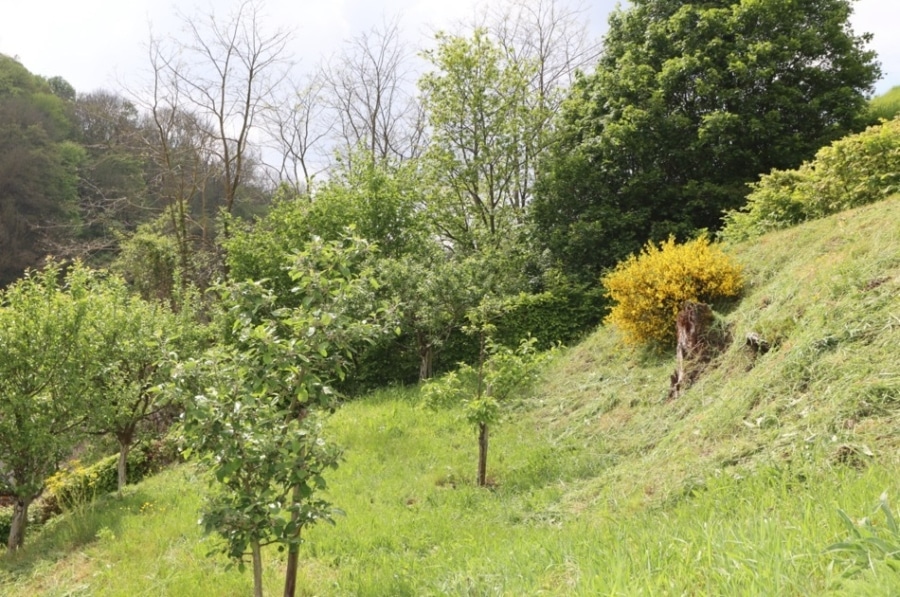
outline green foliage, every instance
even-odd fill
[[[863,132],[843,138],[819,150],[813,160],[805,163],[795,170],[782,171],[774,170],[752,185],[752,191],[744,208],[728,212],[725,217],[726,226],[721,233],[726,240],[735,241],[756,237],[769,231],[789,227],[810,219],[820,218],[830,214],[880,200],[900,190],[900,118],[870,127]]]
[[[232,226],[233,233],[224,243],[231,278],[238,281],[267,280],[277,295],[287,301],[291,296],[291,280],[287,274],[288,256],[301,249],[315,236],[333,242],[343,237],[348,227],[352,227],[354,235],[377,245],[381,256],[392,258],[417,249],[420,243],[427,243],[425,226],[418,208],[419,198],[415,172],[411,164],[396,166],[376,161],[367,154],[352,154],[322,187],[315,189],[314,197],[301,196],[285,184],[276,191],[273,206],[269,213],[251,226]]]
[[[465,331],[478,339],[479,356],[476,365],[461,363],[456,371],[449,372],[441,378],[429,380],[423,385],[422,392],[424,404],[432,408],[458,403],[462,405],[465,420],[479,432],[479,449],[478,484],[483,487],[487,483],[486,472],[488,437],[488,428],[499,421],[504,404],[516,390],[526,387],[537,379],[540,365],[553,355],[553,350],[538,353],[535,349],[536,339],[530,337],[522,339],[517,347],[511,348],[494,342],[492,336],[496,329],[492,322],[503,312],[514,308],[516,304],[530,298],[524,295],[513,299],[493,300],[486,298],[476,307],[469,310],[466,316],[470,325],[466,326]]]
[[[20,277],[26,267],[37,267],[50,246],[58,246],[71,240],[78,229],[77,207],[78,171],[84,157],[84,150],[71,140],[72,129],[70,107],[67,102],[53,94],[45,80],[31,74],[19,62],[0,54],[0,287]]]
[[[98,280],[91,292],[91,307],[84,330],[84,344],[94,359],[85,365],[83,374],[87,388],[85,403],[87,413],[84,423],[85,430],[91,434],[112,436],[119,445],[121,461],[119,491],[126,485],[128,472],[125,459],[131,446],[145,433],[144,422],[154,416],[181,411],[171,394],[161,391],[161,386],[168,381],[175,361],[188,359],[199,353],[206,339],[206,327],[199,322],[194,301],[184,301],[176,313],[165,303],[147,301],[132,293],[124,281],[117,276],[107,276]]]
[[[883,94],[875,97],[869,103],[869,116],[873,121],[884,120],[891,120],[900,115],[900,86],[895,86]]]
[[[175,239],[161,231],[158,222],[141,225],[133,235],[120,240],[120,253],[112,265],[112,269],[124,277],[145,300],[170,300],[175,297],[181,274],[178,259],[178,248]]]
[[[853,521],[843,510],[837,511],[849,535],[847,539],[829,546],[826,551],[833,553],[836,558],[847,564],[845,576],[852,576],[863,570],[875,568],[877,562],[882,561],[895,572],[900,572],[900,527],[888,503],[887,494],[882,494],[878,505],[873,512],[858,523]],[[881,526],[875,521],[875,517],[883,517],[885,522]]]
[[[106,494],[117,491],[118,487],[117,473],[118,455],[111,455],[85,467],[79,460],[69,462],[46,480],[46,491],[42,498],[42,515],[46,517],[80,507]],[[128,453],[128,467],[132,482],[136,483],[173,461],[175,456],[166,446],[166,442],[156,441],[141,443]]]
[[[457,251],[477,250],[488,245],[497,246],[514,238],[516,228],[523,222],[526,205],[530,199],[534,165],[543,143],[542,128],[547,118],[539,96],[528,88],[536,65],[520,63],[505,55],[503,49],[492,41],[485,30],[476,29],[470,38],[437,33],[437,48],[424,54],[433,69],[419,79],[425,113],[431,128],[431,136],[424,159],[431,188],[427,205],[431,223],[446,242],[455,246]]]
[[[537,350],[546,350],[559,343],[568,344],[577,341],[600,323],[607,308],[608,302],[602,287],[582,284],[566,279],[562,279],[547,286],[546,290],[500,315],[496,321],[496,331],[494,336],[497,342],[513,347],[519,339],[530,336],[535,338]]]
[[[676,244],[673,237],[657,246],[649,242],[639,255],[632,255],[604,277],[602,282],[614,304],[606,320],[622,332],[626,341],[633,344],[653,343],[668,344],[675,340],[675,319],[686,301],[706,303],[739,295],[743,286],[741,267],[731,259],[716,245],[711,245],[707,237],[703,236],[683,244]]]
[[[881,73],[873,52],[864,48],[870,36],[853,34],[848,25],[851,0],[778,0],[698,2],[648,0],[626,5],[613,12],[597,71],[576,81],[558,121],[556,144],[541,170],[534,208],[534,231],[542,248],[549,249],[567,272],[588,282],[648,241],[661,241],[673,234],[681,241],[698,229],[718,230],[723,210],[741,207],[747,192],[746,184],[773,168],[795,168],[821,146],[857,128],[864,117],[867,92]]]
[[[369,258],[370,248],[363,240],[346,238],[340,241],[313,241],[291,258],[289,274],[292,281],[295,307],[289,308],[261,282],[234,283],[221,288],[223,342],[209,350],[202,358],[188,361],[176,375],[183,391],[193,393],[186,406],[185,425],[189,453],[196,453],[211,473],[216,492],[203,514],[205,528],[217,531],[226,539],[225,554],[240,562],[252,552],[256,587],[261,586],[261,547],[273,542],[286,549],[295,565],[303,528],[320,520],[331,520],[331,506],[315,495],[325,487],[324,471],[337,465],[338,451],[321,439],[319,413],[332,407],[335,397],[334,384],[345,377],[360,346],[384,331],[374,312],[360,318],[359,304],[369,306],[373,280],[371,273],[358,267]]]
[[[0,293],[0,462],[2,466],[0,477],[0,493],[14,496],[21,505],[21,516],[27,515],[28,504],[42,493],[45,479],[56,470],[58,463],[68,454],[77,438],[77,425],[84,412],[84,395],[86,388],[82,373],[86,359],[89,363],[93,355],[83,341],[82,331],[90,306],[91,273],[77,263],[64,276],[58,265],[52,263],[42,271],[33,272]],[[21,546],[24,536],[24,526],[10,534],[9,548],[14,550]]]

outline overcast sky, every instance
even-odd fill
[[[16,56],[31,72],[46,76],[62,76],[81,93],[101,88],[120,90],[123,83],[133,82],[147,64],[146,47],[151,23],[156,35],[177,34],[180,28],[175,9],[189,14],[214,7],[216,12],[227,13],[231,0],[174,3],[166,0],[0,0],[0,53]],[[402,27],[415,47],[426,47],[434,29],[451,27],[454,22],[471,16],[485,0],[267,0],[266,9],[273,22],[293,30],[296,37],[293,49],[301,68],[312,68],[316,63],[339,50],[343,41],[369,29],[386,18],[400,17]],[[872,46],[879,54],[884,74],[876,89],[879,94],[900,83],[900,0],[857,0],[853,21],[854,31],[874,33]],[[617,0],[586,0],[587,16],[592,32],[599,36],[605,31],[607,14],[617,5]],[[564,4],[578,0],[559,0]]]

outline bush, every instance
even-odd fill
[[[837,212],[877,201],[900,190],[900,118],[867,128],[864,132],[841,139],[819,150],[812,162],[805,162],[798,170],[784,171],[774,170],[755,183],[744,208],[726,213],[721,237],[729,241],[739,241],[758,236],[772,230],[789,227],[810,219],[820,218]]]
[[[869,111],[868,116],[875,122],[881,119],[890,120],[896,117],[900,112],[900,86],[896,86],[885,93],[872,99],[869,103]]]
[[[717,245],[711,244],[705,236],[680,245],[671,237],[657,247],[652,243],[647,244],[640,255],[632,255],[603,278],[602,282],[609,296],[615,303],[605,321],[614,325],[622,331],[626,342],[633,344],[657,343],[670,344],[675,340],[675,320],[685,301],[708,302],[723,298],[734,297],[740,293],[743,284],[741,270]]]
[[[45,519],[66,509],[71,509],[88,502],[97,497],[117,490],[118,478],[117,474],[118,455],[110,455],[89,466],[83,466],[77,459],[47,479],[45,493],[41,510]],[[128,483],[135,483],[174,460],[176,451],[171,440],[166,439],[137,445],[129,452],[127,460]]]

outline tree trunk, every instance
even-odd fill
[[[299,541],[294,541],[289,545],[288,550],[286,567],[284,591],[283,597],[294,597],[296,590],[296,580],[298,571],[299,549]],[[292,503],[296,506],[301,502],[300,485],[294,485],[293,492]],[[295,510],[291,516],[292,523],[297,524],[299,519],[299,513]],[[293,539],[299,539],[300,528],[298,526],[297,534]]]
[[[120,498],[127,483],[127,459],[130,446],[126,443],[120,443],[120,448],[117,469],[117,490]]]
[[[424,343],[420,342],[419,354],[420,358],[419,381],[424,381],[430,379],[433,375],[433,355],[434,351],[433,346],[429,343]]]
[[[127,460],[134,434],[133,428],[116,433],[116,438],[119,444],[119,455],[117,469],[117,488],[118,496],[121,497],[124,489],[127,484]]]
[[[263,587],[261,549],[259,541],[252,541],[251,545],[253,565],[254,589],[254,597],[263,597]]]
[[[486,473],[488,446],[488,425],[485,423],[479,423],[479,449],[478,472],[478,478],[477,480],[478,486],[483,487],[487,485]]]
[[[711,307],[705,304],[686,301],[676,320],[677,348],[676,347],[677,368],[671,377],[670,398],[677,398],[691,385],[700,372],[700,366],[709,360],[710,346],[708,335],[713,319],[713,315]]]
[[[28,509],[32,500],[23,498],[16,498],[14,505],[13,515],[8,540],[7,547],[10,552],[14,552],[23,545],[27,523],[27,519]]]

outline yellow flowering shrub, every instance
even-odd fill
[[[665,344],[675,341],[675,320],[685,301],[707,302],[739,295],[743,286],[741,268],[726,255],[718,245],[712,244],[706,236],[678,245],[672,237],[658,246],[649,242],[640,254],[630,256],[601,280],[614,305],[605,321],[616,326],[622,333],[627,343],[640,344],[654,342]]]

